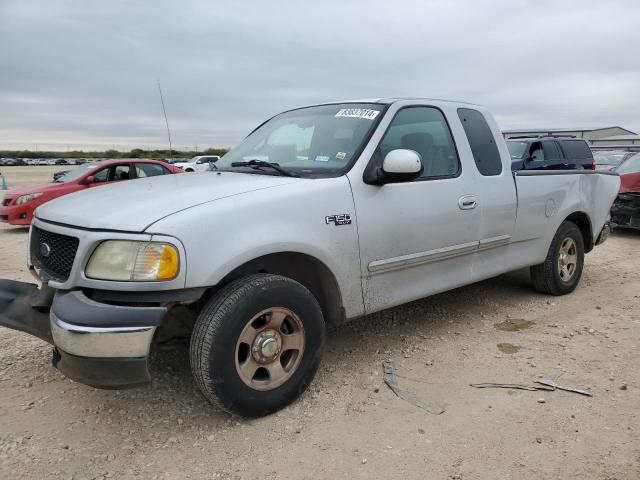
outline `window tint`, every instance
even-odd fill
[[[583,140],[561,140],[560,143],[567,159],[570,160],[593,160],[593,155],[587,143]]]
[[[127,180],[130,178],[130,167],[127,163],[126,165],[119,165],[114,168],[113,176],[112,180],[114,181]]]
[[[502,161],[493,135],[482,113],[476,110],[462,108],[458,110],[458,115],[461,121],[470,145],[475,162],[480,173],[484,176],[488,176],[499,175],[502,171]]]
[[[135,164],[136,172],[136,176],[139,178],[150,177],[164,174],[169,173],[167,169],[160,165],[156,164],[140,163]]]
[[[453,176],[459,172],[459,162],[454,142],[449,128],[443,115],[438,109],[430,107],[409,107],[400,110],[396,115],[380,144],[376,153],[381,160],[393,149],[408,149],[413,150],[420,154],[424,168],[423,173],[420,178],[427,178]]]
[[[543,149],[545,158],[548,161],[557,161],[561,159],[560,152],[555,141],[543,141],[542,144]]]

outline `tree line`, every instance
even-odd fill
[[[203,151],[181,151],[164,149],[156,150],[147,150],[136,148],[129,151],[120,151],[112,149],[101,151],[88,151],[76,150],[67,152],[53,151],[38,151],[24,150],[18,151],[4,150],[0,150],[0,158],[40,158],[44,159],[51,158],[111,158],[115,159],[122,158],[191,158],[198,155],[217,155],[221,156],[227,153],[228,149],[222,148],[209,148]]]

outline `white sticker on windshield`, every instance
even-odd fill
[[[350,108],[342,109],[337,112],[335,116],[336,117],[360,118],[372,120],[376,118],[376,117],[380,112],[376,110],[368,109]]]
[[[322,156],[318,155],[317,157],[316,155],[315,161],[320,162],[327,162],[331,159],[330,158],[329,156]]]

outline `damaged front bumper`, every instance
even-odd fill
[[[611,208],[611,222],[614,227],[618,227],[640,229],[640,192],[626,192],[618,195]]]
[[[44,285],[40,288],[33,284],[0,279],[0,325],[34,335],[54,346],[53,364],[66,376],[76,381],[98,388],[127,388],[147,383],[150,379],[147,362],[151,343],[154,334],[166,313],[167,308],[154,306],[142,307],[123,306],[97,302],[87,297],[79,290],[57,291]]]

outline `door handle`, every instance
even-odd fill
[[[477,204],[478,204],[477,197],[474,195],[466,195],[461,197],[460,197],[458,201],[459,208],[462,210],[470,210],[476,208]]]

